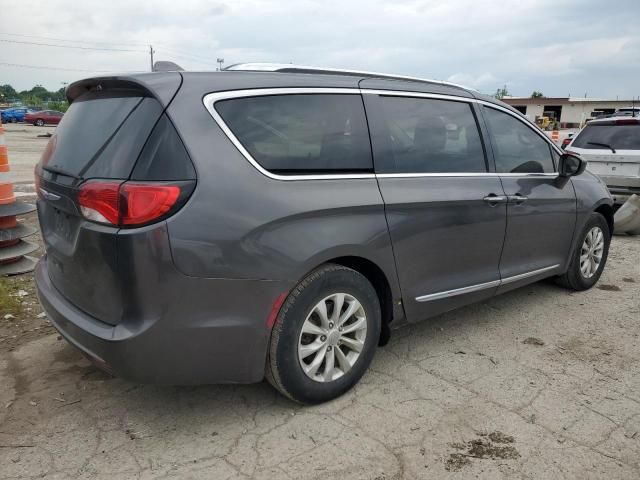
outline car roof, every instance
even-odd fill
[[[587,125],[601,123],[614,125],[617,120],[623,120],[627,121],[635,119],[640,123],[640,116],[619,115],[621,116],[608,116],[601,118],[597,118],[592,120],[587,123]]]
[[[164,89],[164,85],[172,85],[172,78],[177,75],[182,77],[182,84],[196,95],[225,91],[261,88],[355,88],[405,91],[474,98],[497,105],[527,118],[509,105],[493,97],[480,93],[476,90],[453,83],[444,81],[383,73],[288,64],[256,63],[244,63],[232,65],[220,71],[186,71],[182,70],[116,75],[89,78],[77,81],[67,87],[67,96],[70,102],[90,87],[106,82],[133,82],[158,95],[169,94],[172,88]]]

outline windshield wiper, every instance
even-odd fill
[[[609,148],[615,155],[616,151],[611,145],[603,143],[595,142],[588,142],[586,143],[590,145],[601,146],[607,148]]]

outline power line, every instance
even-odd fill
[[[42,39],[75,43],[86,43],[103,45],[120,46],[126,45],[127,46],[146,46],[146,43],[120,43],[104,42],[87,40],[85,41],[81,40],[58,38],[60,37],[52,37],[35,35],[27,34],[23,34],[4,32],[0,32],[0,35]]]
[[[177,53],[171,51],[160,47],[159,51],[161,52],[165,52],[170,56],[181,58],[200,64],[213,66],[214,62],[210,60],[206,61],[202,60],[198,60],[196,57],[192,57],[190,56]]]
[[[161,50],[168,52],[167,53],[186,58],[201,60],[212,62],[211,57],[206,56],[192,53],[179,49],[169,48],[163,45],[154,44]]]
[[[128,52],[147,53],[141,50],[123,49],[106,48],[98,47],[85,47],[81,46],[65,45],[45,43],[24,41],[4,39],[0,39],[0,42],[10,43],[17,44],[24,44],[42,46],[64,48],[75,49],[88,50],[109,51]]]
[[[103,73],[119,73],[121,72],[110,70],[98,70],[80,69],[57,67],[34,65],[20,64],[4,62],[0,62],[0,66],[6,66],[24,68],[55,70],[75,72]],[[131,71],[127,73],[138,73],[138,71]]]
[[[0,32],[1,35],[51,40],[65,42],[87,44],[110,45],[115,46],[119,45],[138,46],[145,46],[148,44],[138,43],[119,43],[88,41],[67,39],[56,37],[41,36],[37,35]],[[64,48],[70,48],[105,51],[115,51],[138,52],[142,53],[142,50],[121,49],[109,48],[104,48],[70,45],[61,45],[35,42],[31,42],[8,39],[0,39],[0,41],[8,43],[18,43],[34,45],[55,47]],[[213,66],[214,62],[211,58],[204,56],[186,52],[179,49],[170,49],[159,44],[159,48],[170,55],[195,62],[200,64]]]

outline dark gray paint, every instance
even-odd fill
[[[74,293],[72,283],[62,279],[63,292],[54,287],[51,262],[41,261],[35,274],[40,298],[54,325],[68,340],[90,356],[106,362],[117,375],[143,382],[186,384],[222,382],[256,382],[262,378],[270,332],[265,322],[276,299],[318,265],[339,257],[357,257],[369,260],[384,273],[395,301],[393,325],[422,319],[495,294],[495,288],[420,304],[414,297],[496,280],[508,273],[516,273],[548,263],[561,263],[560,273],[566,266],[574,235],[595,208],[609,208],[612,202],[603,184],[587,173],[571,179],[501,178],[497,176],[390,178],[285,181],[270,179],[255,169],[218,127],[201,102],[206,93],[249,88],[318,87],[398,89],[476,98],[476,93],[436,83],[365,79],[354,76],[242,72],[196,73],[183,72],[90,79],[69,87],[70,99],[98,84],[136,83],[161,100],[183,140],[197,171],[197,186],[186,206],[166,221],[142,228],[106,232],[86,243],[96,265],[116,244],[117,268],[107,272],[96,271],[96,284],[83,286],[87,301],[81,301],[82,291]],[[491,207],[481,199],[491,193],[500,194],[503,187],[508,193],[528,192],[532,201],[522,208],[503,205]],[[102,276],[114,275],[122,289],[116,294],[99,288]],[[44,199],[38,202],[45,238],[51,214]],[[81,268],[74,258],[60,259],[63,269]],[[78,227],[86,237],[95,227],[85,222]],[[490,173],[494,169],[490,145],[486,143]],[[98,305],[89,315],[85,309],[92,301]],[[101,310],[108,301],[113,303],[107,312]],[[536,276],[518,284],[539,280]]]

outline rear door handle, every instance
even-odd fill
[[[491,193],[483,198],[483,200],[489,204],[490,206],[494,206],[500,203],[506,203],[508,200],[508,196],[498,195]]]
[[[524,196],[520,194],[514,194],[516,195],[511,195],[507,196],[508,200],[510,203],[521,204],[528,200],[528,197]]]

